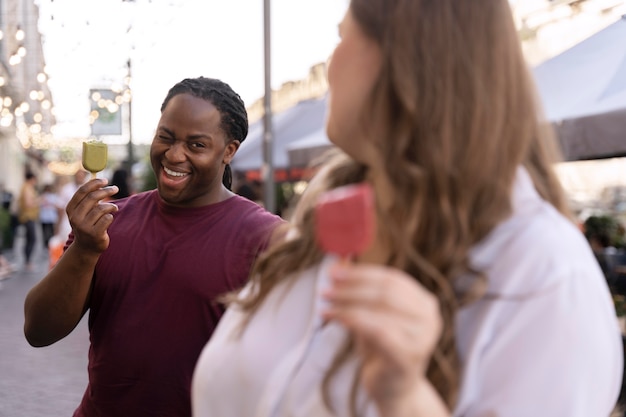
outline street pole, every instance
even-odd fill
[[[264,80],[265,85],[264,104],[264,114],[263,119],[264,123],[263,148],[264,161],[262,169],[262,173],[264,184],[264,205],[267,210],[276,214],[276,205],[273,158],[273,137],[272,120],[271,97],[272,93],[271,88],[271,64],[270,41],[270,0],[264,0],[264,65],[265,69]]]
[[[131,59],[129,58],[127,62],[128,74],[128,83],[127,87],[129,92],[128,111],[128,132],[127,167],[127,171],[129,178],[132,178],[133,173],[132,168],[134,164],[134,148],[133,144],[132,123],[132,91],[130,88],[130,83],[132,82],[131,73]]]

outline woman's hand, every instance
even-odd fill
[[[339,263],[330,268],[331,286],[323,295],[329,302],[329,308],[323,312],[324,318],[339,321],[354,335],[358,353],[361,357],[363,366],[361,381],[371,397],[376,403],[382,415],[407,416],[426,415],[430,416],[449,415],[442,400],[426,378],[426,370],[442,332],[442,321],[437,298],[405,273],[394,268],[370,264],[355,264]]]
[[[107,231],[113,220],[112,213],[117,211],[118,207],[112,203],[101,202],[118,192],[118,186],[111,186],[105,187],[107,183],[107,179],[95,179],[89,181],[80,187],[69,202],[66,208],[66,212],[74,234],[74,243],[87,251],[100,253],[107,249],[109,244],[109,237]]]

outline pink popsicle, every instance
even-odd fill
[[[375,216],[373,190],[368,183],[354,184],[338,188],[325,193],[320,198],[315,208],[316,236],[318,244],[325,252],[340,255],[343,259],[363,253],[372,243],[375,233]]]

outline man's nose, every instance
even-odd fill
[[[181,162],[186,159],[185,148],[185,144],[180,141],[176,141],[171,144],[165,155],[169,162]]]

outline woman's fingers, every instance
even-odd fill
[[[427,333],[431,326],[426,326],[411,319],[407,315],[401,317],[396,313],[392,313],[383,309],[372,309],[363,305],[353,304],[348,307],[343,306],[326,310],[324,314],[325,318],[336,320],[340,322],[357,336],[372,349],[379,352],[391,361],[404,363],[430,354],[430,343],[425,343],[430,337]]]
[[[324,318],[338,321],[354,334],[359,342],[361,354],[367,360],[386,363],[381,369],[402,374],[411,379],[425,370],[442,331],[442,319],[436,297],[405,273],[396,269],[377,265],[338,265],[330,270],[332,285],[322,295],[328,302],[328,308],[323,312]]]
[[[322,313],[326,319],[339,322],[353,335],[356,342],[356,350],[362,362],[360,381],[381,409],[391,406],[392,411],[407,398],[413,398],[415,390],[425,378],[427,368],[442,332],[443,322],[436,297],[403,271],[379,265],[350,265],[340,264],[330,269],[331,286],[321,294],[328,302],[327,307]]]
[[[332,286],[323,293],[324,297],[335,305],[347,305],[356,303],[369,306],[371,308],[384,308],[402,315],[414,316],[424,314],[430,317],[434,314],[439,315],[439,306],[435,297],[406,273],[393,268],[377,265],[335,265],[330,271]]]
[[[391,361],[400,364],[412,363],[421,359],[429,358],[440,336],[441,330],[441,319],[437,312],[431,315],[420,311],[415,312],[401,311],[378,307],[372,308],[370,304],[362,304],[355,302],[344,304],[333,304],[323,312],[324,319],[335,320],[343,324],[347,329],[367,343],[371,349],[377,351]]]

